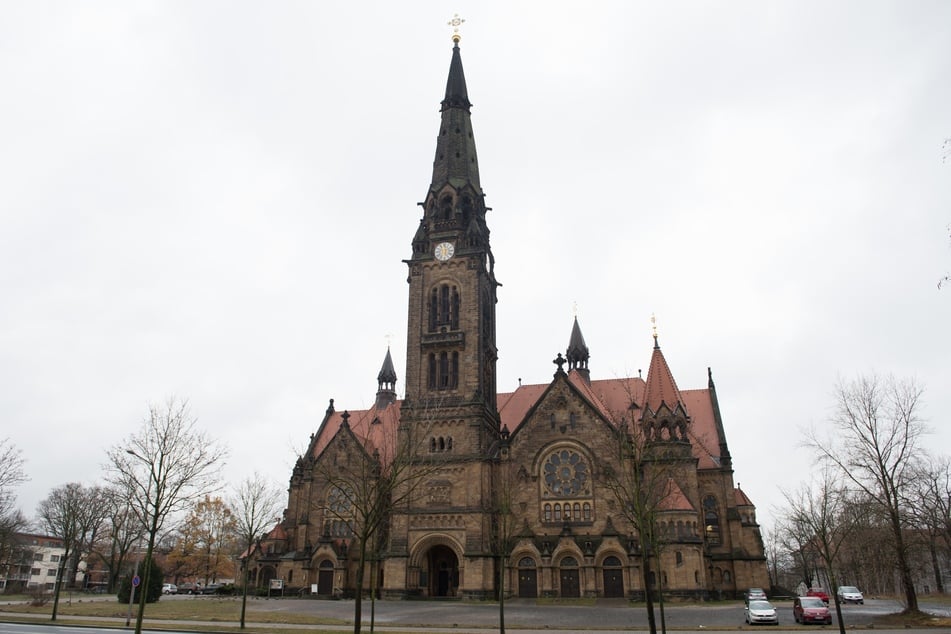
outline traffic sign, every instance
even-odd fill
[[[139,575],[135,575],[132,579],[132,583],[133,587],[137,587],[141,584],[141,579]]]

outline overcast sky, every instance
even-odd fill
[[[465,20],[461,45],[496,262],[500,391],[551,380],[554,354],[566,348],[575,307],[590,351],[593,379],[646,372],[652,346],[650,317],[656,313],[661,346],[681,389],[706,387],[706,367],[712,366],[736,476],[768,526],[782,487],[796,488],[812,469],[810,453],[798,446],[805,429],[828,420],[836,380],[874,372],[915,378],[926,387],[923,413],[935,431],[927,445],[945,454],[951,446],[951,287],[937,290],[937,280],[951,270],[951,162],[941,147],[951,130],[951,3],[939,1],[531,2],[178,2],[0,2],[0,430],[24,451],[30,481],[17,490],[27,515],[54,485],[99,482],[106,449],[139,428],[150,402],[186,397],[200,423],[232,449],[224,475],[233,482],[258,469],[284,487],[294,460],[334,397],[339,410],[371,406],[389,336],[403,391],[407,289],[405,264],[428,186],[451,47],[447,21],[457,10]]]

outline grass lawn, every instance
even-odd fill
[[[203,597],[188,600],[160,601],[146,605],[145,619],[176,620],[218,622],[234,622],[240,619],[241,601],[240,597],[207,598]],[[87,617],[126,618],[129,604],[122,604],[115,600],[80,600],[74,596],[71,602],[61,597],[58,609],[58,617],[79,616]],[[249,599],[247,606],[246,620],[261,623],[309,624],[344,625],[346,621],[301,614],[256,609],[257,601]],[[7,615],[13,613],[52,614],[52,602],[39,606],[32,606],[25,602],[14,605],[0,605],[0,614]],[[133,619],[136,613],[137,606],[133,606]]]

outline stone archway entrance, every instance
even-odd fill
[[[605,598],[620,598],[624,596],[623,575],[622,563],[618,557],[610,556],[605,559],[603,563],[603,592]]]
[[[334,577],[334,565],[332,561],[326,559],[320,562],[318,569],[317,594],[324,596],[331,596],[333,593]]]
[[[459,563],[455,552],[450,548],[444,545],[435,545],[427,552],[428,589],[428,595],[432,597],[446,597],[457,596],[459,581]]]
[[[518,596],[521,598],[537,598],[538,594],[537,585],[537,570],[535,562],[531,557],[524,557],[518,563]]]

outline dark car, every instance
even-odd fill
[[[831,613],[822,599],[816,596],[806,596],[794,598],[793,610],[794,620],[798,623],[820,623],[828,625],[832,623]]]
[[[224,584],[217,583],[213,583],[203,587],[200,590],[200,594],[207,595],[211,595],[220,594]]]
[[[201,590],[201,586],[197,584],[193,583],[182,583],[177,585],[177,594],[198,594]]]

